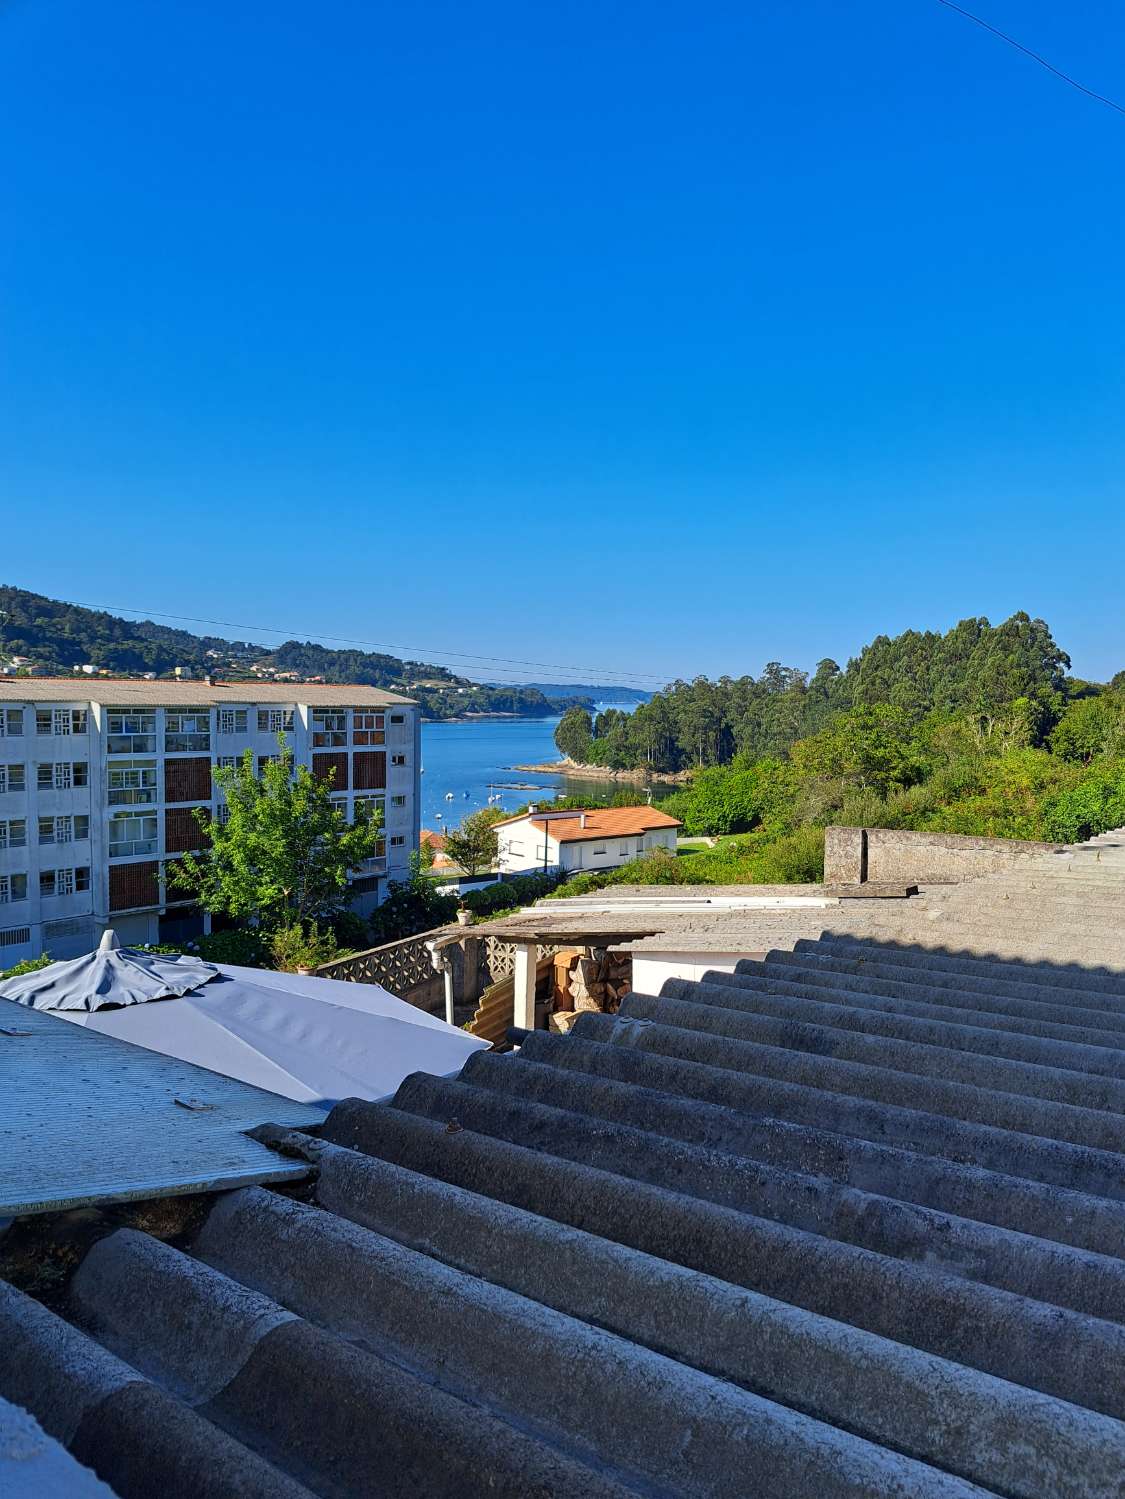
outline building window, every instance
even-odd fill
[[[130,857],[154,853],[157,848],[158,820],[155,814],[143,814],[120,812],[113,815],[109,821],[109,858]]]
[[[391,766],[405,766],[406,762],[406,758],[405,754],[393,754],[391,757]]]
[[[186,753],[210,750],[210,713],[205,710],[192,710],[187,712],[167,712],[165,720],[165,753]]]
[[[9,708],[0,712],[0,737],[21,737],[24,732],[24,717],[22,708]]]
[[[89,867],[74,868],[40,872],[40,893],[41,897],[70,896],[76,893],[90,890],[90,872]]]
[[[630,846],[627,840],[620,844],[619,849],[620,855],[628,857],[630,851]]]
[[[73,709],[60,708],[36,710],[36,734],[43,736],[69,736],[73,734],[85,734],[87,730],[87,711],[83,709]]]
[[[108,712],[106,718],[107,754],[150,754],[156,752],[156,714],[154,709],[128,712]]]
[[[8,904],[27,899],[27,874],[9,874],[0,876],[0,904]]]
[[[382,818],[385,808],[385,796],[358,796],[354,798],[353,808],[354,807],[353,817],[363,809],[368,810],[372,815],[377,814]]]
[[[644,837],[637,837],[635,845],[635,851],[639,854],[644,852]]]
[[[218,713],[218,726],[217,731],[221,735],[245,734],[248,729],[248,709],[220,709]]]
[[[399,794],[391,797],[391,806],[401,808],[406,806],[407,799],[405,795]]]
[[[401,847],[405,846],[406,840],[405,835],[393,835],[390,839],[390,846],[393,848]]]
[[[353,716],[353,744],[357,746],[364,745],[380,745],[385,744],[384,715],[380,713],[354,711]]]
[[[392,714],[390,717],[390,721],[392,725],[405,723],[405,715],[401,714]]]
[[[347,731],[346,712],[338,710],[315,710],[312,714],[312,745],[317,748],[346,746],[347,742]]]
[[[277,733],[282,732],[292,732],[294,724],[294,713],[292,709],[273,709],[269,710],[259,709],[257,713],[257,727],[259,732]]]
[[[25,767],[21,764],[0,764],[0,793],[23,791],[25,787]]]
[[[605,856],[607,852],[606,846],[602,846],[593,848],[592,851],[593,856]]]
[[[216,764],[217,768],[224,769],[233,769],[237,767],[240,762],[241,757],[232,755],[217,756]]]
[[[65,815],[56,817],[39,817],[38,822],[38,841],[40,845],[51,844],[63,844],[87,838],[89,834],[89,816],[73,816]]]
[[[152,761],[134,761],[111,766],[108,771],[108,805],[153,804],[158,800],[156,762]]]
[[[88,786],[88,762],[57,762],[37,765],[37,785],[40,790],[55,790],[60,791]]]
[[[7,849],[25,847],[27,839],[26,819],[12,819],[10,820],[0,820],[0,849]]]
[[[277,763],[281,761],[283,757],[277,753],[272,755],[259,755],[257,758],[257,775],[260,779],[265,771],[266,767],[272,763]]]
[[[231,808],[224,802],[218,805],[215,810],[214,817],[215,822],[224,827],[229,822],[231,815]]]
[[[507,853],[513,856],[522,856],[524,850],[522,842],[513,839],[508,841],[506,848]]]

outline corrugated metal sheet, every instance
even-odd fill
[[[280,1180],[304,1174],[305,1167],[282,1159],[244,1133],[259,1124],[276,1121],[307,1126],[322,1121],[323,1111],[0,999],[0,1217]]]

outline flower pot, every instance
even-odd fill
[[[472,924],[473,917],[472,912],[466,909],[459,909],[456,914],[457,923],[462,926],[467,926]]]

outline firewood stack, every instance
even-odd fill
[[[616,1012],[622,999],[631,989],[631,955],[622,953],[612,953],[603,948],[590,947],[556,954],[554,977],[554,1010],[549,1019],[549,1029],[561,1033],[568,1032],[583,1011]]]

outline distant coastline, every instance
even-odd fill
[[[620,770],[603,766],[583,764],[566,758],[557,761],[528,764],[517,764],[505,768],[509,771],[547,773],[584,779],[597,779],[611,781],[622,781],[640,784],[655,782],[674,784],[684,784],[690,779],[691,771],[669,772],[651,771],[643,767]]]

